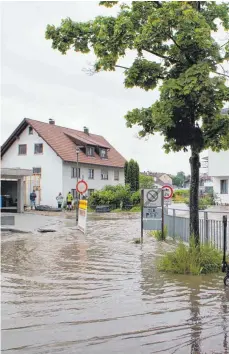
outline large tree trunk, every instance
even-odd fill
[[[191,155],[190,160],[191,174],[190,195],[190,236],[194,236],[196,246],[200,243],[199,237],[199,177],[200,161],[199,152],[196,151],[195,148],[191,148]]]

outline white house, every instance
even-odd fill
[[[25,203],[29,204],[29,195],[33,188],[36,188],[37,198],[37,203],[44,205],[56,206],[56,197],[60,191],[65,198],[67,194],[70,190],[76,197],[77,167],[77,156],[78,154],[78,178],[86,181],[88,185],[88,194],[95,190],[98,190],[107,185],[116,185],[120,184],[124,185],[124,168],[125,160],[117,150],[113,147],[101,136],[93,134],[85,127],[83,132],[55,125],[55,121],[50,119],[48,123],[38,121],[25,118],[2,146],[1,152],[2,162],[2,168],[20,168],[33,170],[33,176],[25,179],[26,189]],[[79,151],[77,154],[77,147]]]
[[[208,154],[208,171],[209,176],[213,177],[213,184],[214,192],[218,195],[220,204],[228,204],[229,206],[229,150],[225,151],[221,151],[218,153],[210,150]]]

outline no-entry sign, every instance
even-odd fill
[[[164,185],[162,188],[164,191],[164,199],[168,199],[172,198],[173,194],[173,189],[172,187],[168,185]]]
[[[86,182],[84,180],[80,180],[76,185],[76,189],[78,193],[83,194],[88,190],[88,186]]]

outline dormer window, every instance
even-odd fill
[[[107,149],[103,148],[100,148],[100,157],[106,159],[108,157],[107,154]]]
[[[29,135],[32,135],[33,133],[33,129],[30,125],[29,127]]]
[[[95,149],[93,148],[95,147],[87,146],[86,151],[87,156],[94,156]]]

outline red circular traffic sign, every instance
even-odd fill
[[[78,193],[82,194],[86,192],[88,189],[88,185],[84,180],[80,180],[76,185],[76,189]]]
[[[172,187],[168,185],[165,185],[161,188],[164,190],[170,189],[169,190],[169,195],[164,195],[164,199],[170,199],[173,195],[173,188]]]

